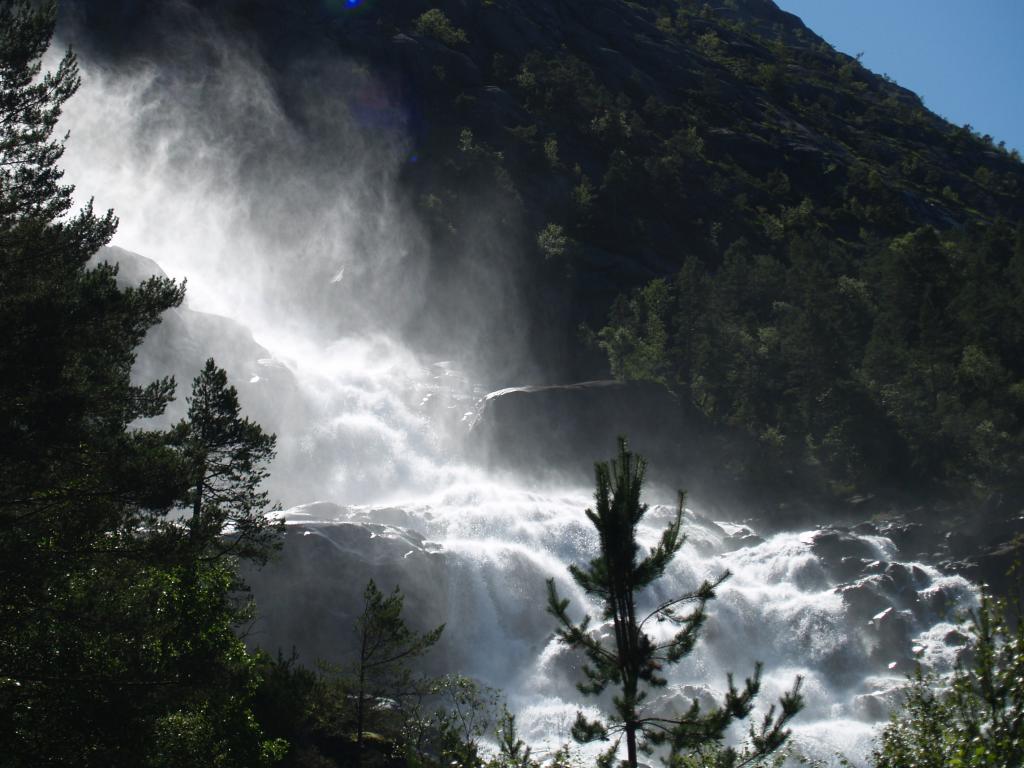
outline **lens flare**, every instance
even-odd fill
[[[369,4],[366,0],[327,0],[324,4],[328,11],[334,12],[341,11],[352,11],[361,9],[365,7]]]

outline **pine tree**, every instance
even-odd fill
[[[374,701],[382,697],[396,698],[412,690],[409,663],[424,654],[437,643],[444,629],[441,625],[425,633],[418,633],[408,628],[401,616],[405,600],[398,587],[386,598],[371,579],[364,590],[364,610],[356,624],[359,655],[353,671],[354,680],[356,753],[357,765],[361,764],[364,751],[364,740],[370,709]]]
[[[658,544],[640,558],[635,530],[649,508],[640,499],[647,463],[629,451],[625,439],[620,437],[618,459],[596,465],[595,508],[585,512],[599,534],[600,554],[585,567],[569,566],[572,577],[584,591],[600,600],[603,620],[612,622],[614,645],[604,644],[592,630],[590,615],[577,624],[568,615],[569,601],[559,597],[553,579],[548,579],[548,610],[558,621],[557,637],[566,645],[584,652],[588,660],[582,670],[587,681],[578,685],[580,692],[597,696],[612,684],[616,689],[613,714],[606,720],[589,720],[580,711],[572,729],[573,738],[581,742],[616,739],[604,757],[610,764],[624,735],[629,768],[637,767],[638,751],[650,752],[659,745],[669,745],[671,762],[681,765],[691,754],[715,752],[716,765],[729,766],[770,753],[783,744],[789,734],[784,725],[802,708],[799,678],[793,690],[783,697],[779,716],[770,711],[758,729],[751,730],[751,745],[742,755],[731,748],[718,748],[730,723],[749,716],[760,685],[760,664],[741,690],[736,688],[730,675],[724,707],[702,714],[696,700],[688,711],[668,718],[644,713],[647,689],[664,687],[668,681],[661,675],[666,665],[676,664],[693,650],[706,616],[706,603],[715,597],[715,589],[729,576],[727,572],[713,582],[707,580],[694,591],[665,601],[645,613],[638,606],[638,593],[661,577],[686,540],[681,532],[684,496],[681,492],[674,521],[665,529]],[[677,631],[667,640],[658,642],[644,630],[651,621],[672,623]]]
[[[127,546],[145,513],[157,516],[171,507],[177,490],[172,453],[150,435],[126,431],[132,420],[161,412],[174,391],[169,379],[142,388],[132,386],[129,377],[135,349],[163,310],[181,303],[182,289],[169,280],[152,279],[129,291],[118,290],[111,266],[86,269],[87,260],[111,238],[117,223],[112,213],[96,215],[89,204],[72,216],[72,187],[61,184],[63,141],[52,136],[62,106],[80,85],[75,59],[69,52],[53,72],[42,75],[41,62],[53,32],[56,12],[52,4],[0,2],[0,333],[5,341],[0,347],[0,703],[6,715],[0,724],[0,741],[11,764],[41,765],[111,759],[114,748],[97,747],[118,719],[125,728],[123,691],[146,678],[145,663],[126,649],[135,607],[121,597],[135,582],[134,548]]]
[[[188,527],[190,544],[208,554],[229,554],[263,562],[279,541],[280,524],[267,516],[268,493],[260,488],[268,474],[267,465],[275,455],[275,436],[264,433],[261,427],[242,416],[236,389],[228,384],[226,372],[209,359],[193,384],[187,417],[174,430],[174,441],[181,449],[186,467],[189,486],[186,499],[191,516]]]
[[[251,662],[234,630],[238,614],[230,592],[238,584],[234,566],[226,560],[196,563],[193,550],[182,547],[169,514],[187,494],[181,455],[166,434],[132,428],[133,421],[161,414],[175,389],[169,378],[139,388],[129,380],[136,349],[162,312],[181,303],[184,289],[166,278],[152,278],[133,289],[119,290],[111,265],[88,266],[89,259],[110,240],[118,223],[111,212],[97,216],[90,204],[72,215],[72,187],[61,183],[63,139],[52,137],[63,104],[80,86],[75,58],[69,52],[54,71],[43,75],[41,61],[53,33],[56,15],[53,3],[0,0],[0,335],[0,559],[0,761],[6,766],[262,765],[277,749],[256,728],[247,705],[254,678]]]

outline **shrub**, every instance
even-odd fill
[[[958,666],[949,681],[918,672],[908,689],[904,706],[884,729],[874,760],[876,768],[979,768],[983,766],[1024,766],[1024,652],[1024,623],[1018,621],[1015,628],[1007,621],[1005,603],[983,595],[981,608],[972,618],[971,663],[969,667]]]
[[[464,30],[453,25],[441,9],[434,8],[427,11],[416,19],[414,27],[418,34],[431,37],[450,47],[454,47],[467,44],[468,40]]]

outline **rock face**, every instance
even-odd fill
[[[485,539],[466,547],[449,542],[442,546],[428,540],[409,524],[424,526],[402,509],[348,508],[318,502],[287,511],[289,522],[280,553],[261,569],[248,566],[243,575],[257,606],[257,618],[245,634],[246,643],[273,653],[295,649],[304,663],[312,667],[318,660],[341,665],[351,663],[357,646],[354,625],[363,610],[363,591],[371,578],[386,595],[398,587],[404,596],[403,620],[414,630],[424,632],[445,622],[446,628],[438,644],[424,661],[426,670],[440,675],[456,671],[497,684],[514,678],[533,662],[551,636],[552,624],[541,604],[545,574],[525,550],[513,547],[503,551],[500,557],[487,557]],[[309,522],[300,522],[308,514]]]
[[[259,604],[258,618],[245,636],[249,645],[274,653],[295,647],[306,665],[319,660],[335,663],[349,662],[355,641],[354,624],[363,609],[363,591],[370,578],[386,593],[399,586],[405,596],[404,618],[409,626],[423,632],[442,622],[449,614],[447,602],[449,593],[446,556],[426,547],[421,537],[407,529],[383,524],[338,523],[288,526],[281,553],[264,570],[248,569],[244,576]]]
[[[174,421],[183,416],[186,410],[185,397],[189,392],[192,381],[210,356],[228,372],[230,383],[238,389],[241,402],[248,417],[258,422],[269,432],[280,432],[284,422],[300,404],[293,375],[263,347],[256,342],[250,330],[231,318],[196,311],[184,306],[164,312],[159,324],[151,329],[139,351],[132,378],[138,382],[147,382],[170,375],[177,381],[177,397],[161,420]],[[134,287],[151,276],[167,277],[156,261],[118,247],[103,247],[93,258],[93,263],[107,262],[118,266],[117,283],[122,287]]]
[[[469,436],[470,454],[492,466],[526,471],[535,476],[564,477],[587,484],[592,482],[592,464],[581,457],[599,460],[614,454],[617,436],[626,436],[634,450],[646,457],[652,470],[662,475],[677,474],[675,482],[681,482],[678,472],[698,453],[699,447],[693,444],[695,434],[685,421],[683,410],[675,397],[660,385],[609,381],[593,381],[557,386],[528,386],[507,388],[490,393],[484,399]]]
[[[86,57],[117,66],[142,56],[163,74],[203,82],[201,70],[236,39],[252,54],[284,111],[313,126],[323,105],[342,101],[374,133],[401,134],[411,149],[399,183],[430,233],[430,306],[412,322],[427,336],[484,330],[495,339],[493,361],[500,361],[507,341],[528,339],[545,368],[567,378],[595,376],[595,361],[576,348],[578,323],[603,324],[615,295],[677,271],[686,255],[698,254],[715,267],[730,243],[742,238],[770,253],[762,214],[783,216],[806,200],[814,205],[816,225],[831,239],[860,239],[860,229],[882,237],[926,224],[947,228],[977,217],[1020,217],[1021,165],[992,144],[929,113],[917,96],[831,48],[798,19],[768,0],[740,0],[726,4],[628,2],[624,0],[402,0],[350,3],[309,0],[189,0],[160,4],[143,14],[125,0],[69,0],[62,4],[66,38]],[[476,313],[474,328],[452,326],[488,287],[487,273],[501,280],[502,294],[522,298],[525,322],[496,323]],[[317,61],[354,61],[371,72],[374,81],[353,98],[337,76],[308,84]],[[549,222],[564,226],[574,244],[556,264],[540,257],[536,236]],[[447,40],[416,23],[429,8],[439,9],[464,36]],[[854,213],[848,197],[864,203],[863,178],[869,178],[880,209],[870,216]],[[994,182],[969,181],[982,168]]]
[[[526,386],[500,389],[485,396],[472,424],[467,442],[467,458],[493,469],[515,470],[535,480],[566,481],[590,487],[593,482],[593,463],[614,456],[617,437],[626,436],[631,448],[648,460],[648,478],[665,491],[685,490],[689,497],[707,510],[722,510],[724,518],[735,518],[738,510],[775,529],[791,524],[808,523],[822,516],[800,479],[792,476],[781,502],[777,487],[768,492],[738,475],[736,468],[763,460],[764,446],[753,440],[712,428],[696,410],[659,384],[601,380],[553,386]]]

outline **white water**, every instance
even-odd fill
[[[669,673],[670,686],[652,696],[652,706],[683,709],[696,697],[706,706],[721,698],[729,670],[742,680],[759,660],[765,663],[761,703],[764,708],[802,675],[807,707],[794,723],[793,745],[802,754],[827,761],[839,753],[859,766],[869,753],[877,727],[912,668],[911,655],[915,651],[937,669],[948,669],[958,649],[944,640],[958,609],[973,605],[974,589],[959,577],[947,577],[924,565],[927,581],[918,591],[920,601],[939,591],[951,596],[947,613],[923,611],[900,640],[887,638],[874,621],[849,610],[804,533],[781,533],[754,547],[722,554],[723,529],[687,511],[688,541],[662,581],[643,598],[650,604],[685,591],[727,569],[734,573],[711,605],[710,617],[696,651]],[[568,738],[568,729],[579,706],[596,706],[576,693],[575,659],[552,638],[553,620],[545,614],[543,579],[553,577],[578,610],[597,611],[567,576],[566,565],[591,559],[596,551],[595,535],[581,512],[590,502],[585,490],[536,493],[478,478],[401,505],[406,515],[395,521],[394,511],[369,508],[290,510],[289,519],[298,526],[314,520],[399,523],[426,536],[426,548],[445,554],[447,613],[430,617],[448,624],[449,657],[457,660],[458,669],[504,690],[527,738],[537,747],[554,747]],[[670,506],[654,506],[640,528],[641,544],[652,545],[673,512]],[[423,577],[422,563],[413,561],[398,582],[410,584]],[[893,549],[889,540],[874,538],[880,558]],[[401,531],[383,529],[376,536],[401,535]],[[874,576],[851,580],[874,585]]]
[[[150,74],[92,76],[66,117],[74,133],[66,160],[69,180],[120,214],[123,223],[115,243],[157,260],[172,276],[188,276],[192,308],[227,315],[248,326],[273,360],[243,357],[228,364],[245,404],[268,415],[281,447],[270,489],[289,506],[290,520],[388,524],[376,536],[402,536],[402,528],[418,531],[445,560],[444,604],[447,642],[459,668],[503,689],[528,739],[538,745],[563,741],[577,706],[586,705],[574,688],[573,660],[551,640],[552,621],[543,610],[543,579],[553,576],[578,610],[587,602],[567,577],[566,565],[593,557],[596,543],[582,510],[591,502],[588,488],[534,488],[529,478],[497,477],[458,459],[458,440],[480,391],[452,365],[423,361],[389,331],[395,316],[429,310],[427,297],[418,294],[417,233],[389,193],[402,147],[360,141],[357,164],[350,153],[321,148],[330,163],[313,174],[309,157],[249,61],[233,62],[214,94],[232,89],[223,109],[246,115],[283,154],[274,164],[274,187],[255,189],[236,143],[248,141],[241,129],[221,138],[201,121],[210,117],[179,91],[170,104]],[[726,529],[689,515],[689,541],[649,600],[688,590],[729,568],[734,573],[713,604],[701,645],[675,671],[654,704],[685,707],[691,698],[720,697],[728,670],[743,678],[758,659],[766,664],[761,704],[767,706],[801,674],[808,707],[793,726],[797,748],[826,760],[836,752],[861,762],[870,749],[872,733],[907,672],[913,646],[935,667],[948,666],[956,650],[944,641],[958,610],[971,606],[975,594],[967,582],[922,565],[919,580],[900,605],[918,605],[895,641],[885,617],[854,612],[834,589],[841,581],[812,550],[813,537],[806,532],[782,533],[748,549],[724,552]],[[654,507],[641,528],[641,542],[652,543],[672,513],[670,507]],[[861,537],[878,561],[892,561],[895,549],[886,538]],[[408,579],[422,578],[413,546],[393,564]],[[339,144],[360,137],[344,114],[337,114]],[[881,593],[877,574],[848,577]],[[299,507],[316,499],[361,507]],[[284,365],[292,378],[285,390],[272,373]],[[595,446],[596,455],[578,457],[585,465],[614,447]],[[949,596],[944,610],[930,609],[939,593]],[[489,312],[487,296],[478,311]]]

